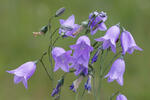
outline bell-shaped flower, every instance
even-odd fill
[[[24,84],[25,88],[28,88],[27,81],[34,73],[36,69],[36,62],[30,61],[31,62],[27,62],[22,65],[16,69],[10,71],[6,71],[9,72],[7,73],[14,74],[14,83],[17,84],[21,82]]]
[[[116,99],[117,100],[127,100],[127,97],[122,94],[119,94]]]
[[[75,34],[76,30],[77,32],[80,27],[80,25],[76,24],[75,23],[75,18],[73,14],[72,16],[71,16],[66,20],[60,19],[60,22],[61,26],[59,30],[59,34],[64,36],[68,36],[75,37],[74,33],[73,35],[74,32]]]
[[[115,54],[116,52],[116,41],[118,40],[120,32],[120,29],[118,25],[115,25],[109,28],[104,36],[94,40],[98,41],[102,41],[103,43],[103,49],[107,49],[107,48],[111,47],[112,50]]]
[[[57,71],[60,67],[63,71],[68,72],[69,72],[69,68],[70,68],[69,64],[71,64],[73,60],[73,57],[71,56],[72,52],[71,50],[67,51],[66,51],[62,48],[58,47],[54,47],[56,48],[53,48],[52,53],[52,55],[55,61],[55,66],[54,71]]]
[[[137,46],[135,41],[130,32],[129,32],[125,30],[124,30],[121,35],[121,39],[120,37],[121,41],[121,46],[123,50],[122,54],[126,55],[124,54],[127,52],[130,54],[132,54],[134,50],[137,50],[142,51],[142,49],[138,46]]]
[[[86,67],[88,67],[89,57],[90,59],[90,53],[93,49],[93,48],[90,44],[90,39],[86,36],[83,36],[79,37],[79,38],[76,43],[75,45],[71,45],[70,48],[74,50],[73,56],[76,60],[76,63],[81,64]]]
[[[104,77],[107,78],[108,76],[108,82],[111,82],[115,80],[119,83],[117,84],[120,84],[122,87],[123,85],[123,75],[125,71],[125,60],[124,62],[123,58],[118,58],[112,65],[112,66],[110,70],[106,76]]]
[[[73,56],[74,58],[74,64],[71,66],[74,67],[79,73],[82,69],[83,70],[86,72],[85,70],[88,70],[84,68],[88,68],[88,65],[90,57],[90,53],[93,49],[93,48],[90,44],[90,39],[86,36],[80,36],[75,45],[71,45],[70,48],[74,50]]]
[[[92,13],[89,15],[89,24],[91,32],[91,35],[93,35],[99,30],[103,31],[107,30],[107,28],[104,22],[107,20],[107,16],[105,12],[103,12],[103,11],[99,13],[99,12],[96,11]]]

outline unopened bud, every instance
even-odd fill
[[[48,30],[48,25],[44,26],[40,29],[40,32],[43,32],[45,34]]]
[[[59,17],[60,16],[64,13],[65,9],[64,7],[62,8],[60,8],[60,9],[56,11],[55,16],[55,17]]]

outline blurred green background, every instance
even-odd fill
[[[37,31],[44,25],[48,22],[48,18],[53,14],[54,14],[57,9],[61,7],[66,7],[66,13],[59,18],[64,19],[68,18],[70,15],[74,14],[76,19],[76,23],[79,23],[84,20],[88,18],[89,13],[96,10],[103,11],[107,12],[108,18],[105,24],[109,27],[119,22],[128,30],[132,33],[137,43],[144,51],[142,52],[137,51],[132,54],[134,55],[126,55],[126,71],[124,75],[124,85],[125,86],[121,87],[115,82],[108,84],[106,80],[103,81],[103,85],[102,92],[101,96],[102,100],[108,100],[108,96],[112,95],[117,89],[121,89],[123,94],[125,94],[129,100],[150,100],[150,88],[149,84],[150,80],[150,52],[150,33],[149,29],[150,25],[150,0],[0,0],[0,43],[1,47],[0,52],[0,100],[52,100],[50,94],[52,90],[52,82],[50,82],[44,70],[40,64],[37,65],[37,70],[28,82],[29,88],[26,90],[22,84],[15,85],[13,82],[13,75],[9,74],[4,71],[9,70],[16,68],[25,62],[32,60],[36,60],[43,52],[47,48],[48,44],[48,35],[35,38],[33,37],[32,32]],[[69,85],[71,85],[73,80],[77,78],[72,73],[65,78],[65,84],[62,89],[61,100],[75,100],[75,93],[69,90]],[[69,49],[68,45],[74,44],[76,39],[59,40],[56,45],[63,47],[67,50]],[[89,94],[86,92],[84,96],[84,100],[93,100],[93,94]],[[63,72],[59,70],[55,74],[55,84],[60,77]],[[59,25],[58,18],[52,22],[54,27]],[[78,91],[83,91],[82,87],[84,82]]]

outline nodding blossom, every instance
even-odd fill
[[[127,100],[127,97],[122,94],[119,94],[116,99],[117,100]]]
[[[130,32],[129,32],[125,30],[124,30],[121,35],[121,39],[120,37],[121,42],[121,46],[123,50],[122,54],[126,55],[124,54],[127,52],[130,54],[132,54],[134,51],[135,50],[143,51],[142,50],[139,46],[137,46],[133,37]]]
[[[76,24],[75,23],[75,18],[73,14],[72,16],[71,16],[66,20],[60,19],[60,22],[61,26],[59,30],[59,34],[63,36],[68,36],[75,37],[74,33],[76,33],[76,30],[77,32],[80,27],[80,25]]]
[[[86,36],[80,36],[75,45],[71,45],[70,47],[73,51],[74,50],[73,56],[74,58],[74,64],[71,66],[75,68],[77,72],[75,72],[77,76],[79,73],[79,72],[83,71],[84,74],[87,74],[88,72],[88,65],[90,57],[90,53],[93,49],[93,48],[90,44],[90,39]]]
[[[31,77],[34,73],[36,69],[36,62],[30,61],[31,62],[27,62],[22,65],[16,69],[9,71],[5,71],[11,74],[14,74],[14,83],[17,84],[21,82],[24,84],[25,88],[28,88],[27,81],[30,77],[31,79]]]
[[[122,87],[123,85],[123,77],[125,70],[125,60],[124,62],[123,58],[118,58],[112,65],[111,69],[110,70],[106,76],[104,77],[107,78],[108,76],[108,82],[111,82],[115,80],[119,83],[117,84],[120,84]]]
[[[116,43],[119,37],[120,31],[120,29],[118,25],[115,25],[109,28],[104,36],[94,40],[98,41],[102,41],[103,43],[103,49],[107,49],[107,48],[111,47],[112,50],[115,54],[116,52]]]
[[[91,31],[91,35],[93,35],[99,30],[103,31],[107,30],[107,28],[104,22],[107,20],[107,16],[105,12],[103,12],[103,11],[99,13],[99,12],[96,11],[92,13],[89,15],[89,26]]]
[[[52,55],[55,61],[55,66],[54,71],[57,71],[60,67],[63,71],[68,72],[69,72],[70,65],[68,64],[71,64],[73,61],[72,55],[71,57],[72,51],[71,50],[67,51],[66,51],[62,48],[58,47],[54,47],[56,48],[53,48],[52,53]]]

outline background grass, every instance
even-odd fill
[[[108,27],[115,24],[119,22],[128,30],[132,33],[137,43],[144,51],[142,52],[137,51],[132,54],[134,55],[126,55],[126,71],[124,75],[124,85],[125,86],[121,87],[115,82],[108,84],[105,79],[103,82],[102,95],[103,100],[108,100],[108,96],[109,96],[117,90],[121,88],[122,92],[127,96],[129,100],[150,100],[150,88],[149,84],[150,80],[149,75],[150,77],[150,52],[149,54],[150,48],[150,19],[149,21],[150,15],[150,0],[0,0],[0,47],[1,45],[0,54],[0,100],[52,100],[50,93],[52,90],[52,83],[48,79],[45,72],[40,64],[37,65],[37,69],[35,73],[32,77],[28,82],[29,88],[26,90],[22,84],[14,85],[13,80],[13,76],[4,71],[9,70],[16,68],[25,62],[28,61],[37,59],[47,47],[48,43],[48,38],[43,36],[42,37],[34,38],[32,34],[33,31],[39,31],[40,27],[41,27],[47,23],[48,19],[57,9],[61,7],[65,7],[66,11],[64,15],[58,18],[66,19],[70,15],[74,14],[76,19],[76,23],[79,23],[84,20],[88,18],[89,13],[96,10],[103,11],[107,12],[108,18],[106,23]],[[62,91],[61,99],[66,100],[75,99],[75,93],[74,93],[68,89],[73,80],[77,79],[72,73],[66,77],[64,88],[63,86]],[[76,39],[59,40],[56,45],[63,47],[67,50],[69,49],[68,45],[74,44]],[[92,94],[85,93],[84,100],[92,100],[93,98]],[[55,74],[55,79],[58,80],[63,71],[57,71]],[[54,27],[59,25],[58,19],[52,22]],[[82,90],[80,86],[80,93],[84,90]]]

